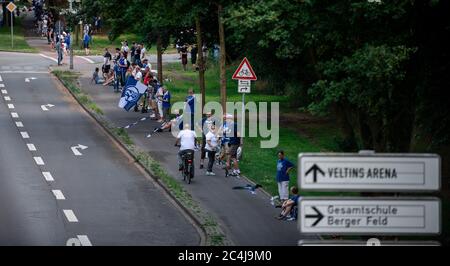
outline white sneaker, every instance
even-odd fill
[[[210,176],[211,174],[211,173],[207,171],[206,174],[206,176]]]
[[[210,172],[209,175],[211,176],[215,176],[217,175],[213,172]]]

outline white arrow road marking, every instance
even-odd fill
[[[30,137],[28,133],[26,132],[20,132],[21,135],[23,139],[29,139]]]
[[[64,213],[68,221],[73,223],[74,222],[78,222],[78,220],[73,211],[71,210],[63,210]]]
[[[41,165],[39,166],[45,165],[45,164],[42,158],[40,157],[34,157],[34,159],[37,165]]]
[[[44,111],[49,111],[48,107],[49,108],[53,107],[56,105],[48,104],[46,105],[41,105],[41,109]]]
[[[3,94],[8,94],[7,90],[2,89],[1,92]]]
[[[22,122],[15,122],[16,126],[19,128],[23,128],[24,126]]]
[[[30,79],[26,78],[25,77],[25,82],[28,83],[30,82]]]
[[[78,146],[71,147],[71,149],[75,156],[81,156],[83,155],[78,149],[84,150],[88,148],[89,147],[79,144],[78,145]]]
[[[15,106],[12,104],[8,104],[8,108],[11,109],[15,109]]]
[[[52,191],[54,195],[57,200],[64,200],[66,199],[61,190],[52,190]]]
[[[27,144],[27,146],[30,152],[31,151],[37,151],[37,150],[34,144],[29,144],[31,143]]]
[[[19,118],[19,117],[18,113],[12,112],[11,114],[12,118]]]
[[[54,179],[51,174],[50,172],[42,172],[42,173],[44,177],[47,182],[53,182],[54,180]]]
[[[4,100],[7,101],[11,101],[11,98],[8,96],[4,96]]]

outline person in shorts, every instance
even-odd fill
[[[293,164],[288,160],[285,158],[285,154],[282,150],[278,152],[277,171],[276,179],[278,186],[278,191],[280,199],[283,202],[289,199],[289,183],[290,179],[289,172],[294,168],[294,164]]]

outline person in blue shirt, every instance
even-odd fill
[[[292,212],[297,205],[298,207],[298,202],[300,198],[298,188],[294,186],[294,187],[291,188],[291,192],[292,196],[282,204],[282,210],[279,216],[275,217],[276,218],[280,220],[282,220],[288,218],[288,220],[292,221],[297,219],[296,214],[296,212]]]
[[[195,102],[196,100],[193,89],[189,89],[188,94],[185,101],[186,103],[184,112],[186,115],[191,117],[190,123],[191,127],[191,130],[194,130],[195,122],[194,124],[195,106]]]
[[[89,55],[89,48],[90,50],[89,46],[91,39],[91,38],[88,33],[85,33],[83,39],[83,43],[85,51],[85,54],[88,55]]]
[[[278,184],[278,189],[280,200],[283,202],[289,199],[289,180],[290,182],[289,172],[294,168],[294,164],[293,164],[288,160],[285,158],[285,154],[284,151],[279,151],[278,153],[277,170],[276,180]]]
[[[169,90],[165,87],[163,87],[163,100],[162,104],[163,112],[163,120],[166,122],[170,121],[169,113],[171,105],[170,100],[171,100],[171,96]]]
[[[70,51],[71,43],[71,37],[70,33],[66,33],[68,34],[65,36],[66,49],[69,51]]]

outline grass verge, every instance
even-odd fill
[[[26,41],[24,35],[22,25],[22,18],[16,17],[14,25],[14,37],[13,39],[14,43],[14,47],[11,46],[11,28],[7,26],[0,27],[0,51],[18,52],[33,53],[38,52],[37,49],[30,47]]]
[[[146,169],[149,173],[174,199],[184,209],[185,209],[204,231],[206,235],[206,245],[211,246],[223,246],[232,244],[226,237],[224,233],[212,216],[201,208],[198,204],[176,179],[167,173],[163,167],[146,152],[136,146],[131,138],[125,130],[119,128],[105,118],[101,109],[97,107],[93,108],[91,106],[96,106],[82,90],[78,86],[77,81],[79,74],[67,71],[51,71],[74,96],[80,104],[84,106],[89,112],[115,139],[119,141],[126,150],[135,158],[136,162]]]

